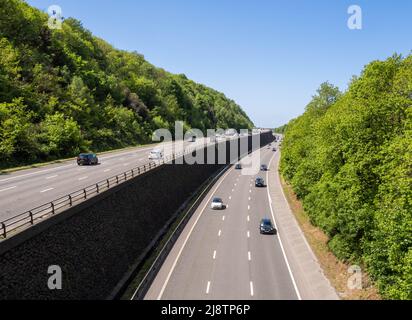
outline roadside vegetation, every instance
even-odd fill
[[[412,299],[412,93],[412,55],[405,58],[396,55],[384,61],[375,61],[366,66],[360,76],[353,78],[347,91],[342,93],[333,85],[324,82],[308,105],[304,114],[287,125],[282,149],[281,172],[302,203],[311,223],[326,233],[329,248],[340,260],[365,266],[369,275],[377,286],[382,297],[388,299]]]
[[[152,132],[160,127],[173,131],[175,120],[185,121],[185,129],[196,128],[203,130],[217,128],[249,129],[254,126],[242,109],[234,102],[221,93],[190,80],[184,75],[176,75],[150,65],[140,53],[117,50],[103,40],[94,36],[75,19],[69,18],[64,21],[60,30],[48,28],[48,15],[32,7],[21,0],[1,0],[0,8],[0,169],[70,157],[87,150],[102,151],[150,142]]]

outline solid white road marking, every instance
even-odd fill
[[[253,283],[254,282],[250,281],[250,292],[251,296],[254,296],[254,290]]]
[[[40,193],[44,193],[55,189],[53,188],[50,188],[40,191]]]
[[[52,175],[54,176],[50,176],[45,179],[48,180],[58,177],[58,175]]]
[[[0,192],[3,192],[14,189],[18,186],[14,186],[12,187],[11,187],[0,190]]]
[[[206,290],[206,294],[209,294],[210,290],[210,287],[211,283],[212,282],[208,281]]]
[[[267,177],[266,177],[268,182],[267,185],[267,194],[269,202],[269,205],[271,213],[275,227],[278,231],[278,237],[280,246],[287,266],[293,285],[298,298],[298,300],[302,300],[301,296],[299,291],[295,280],[289,263],[284,249],[279,230],[275,217],[274,212],[272,205],[270,194],[269,173],[268,171],[267,173]],[[269,169],[275,157],[273,156],[269,164]]]
[[[196,219],[187,236],[182,246],[179,251],[177,256],[169,272],[160,292],[158,296],[157,300],[161,300],[162,297],[164,292],[173,272],[182,253],[193,231],[205,210],[206,208],[209,204],[215,193],[215,192],[221,185],[227,176],[233,170],[228,170],[225,174],[221,180],[214,189],[214,193],[213,191],[203,207],[199,215]]]

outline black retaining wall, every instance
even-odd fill
[[[122,184],[56,216],[49,219],[7,240],[0,243],[0,299],[105,299],[110,296],[119,282],[153,242],[160,230],[186,200],[211,176],[221,169],[225,164],[195,165],[175,164],[162,166]],[[50,265],[59,265],[63,273],[62,290],[49,290],[47,284],[50,276],[47,271]],[[270,133],[261,135],[261,145],[265,145],[274,140]],[[226,157],[229,162],[229,146]]]

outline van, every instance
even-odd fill
[[[149,155],[149,160],[159,160],[163,159],[163,151],[159,149],[155,149],[151,151]]]

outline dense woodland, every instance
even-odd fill
[[[323,84],[307,107],[305,114],[287,124],[282,152],[281,170],[283,175],[303,202],[305,209],[313,224],[324,230],[330,238],[329,247],[340,259],[366,266],[370,275],[375,281],[383,297],[391,299],[412,299],[412,91],[412,56],[405,57],[394,56],[384,61],[375,61],[366,66],[360,76],[353,78],[347,91],[343,93],[329,83]]]
[[[173,129],[175,120],[184,121],[186,129],[197,128],[201,130],[219,128],[251,128],[253,124],[239,106],[221,93],[187,79],[186,75],[175,75],[155,67],[146,61],[141,54],[117,50],[103,40],[93,36],[79,21],[71,18],[65,20],[60,30],[48,28],[48,15],[19,0],[0,0],[0,168],[67,157],[86,150],[99,151],[150,142],[153,130],[161,128]]]

